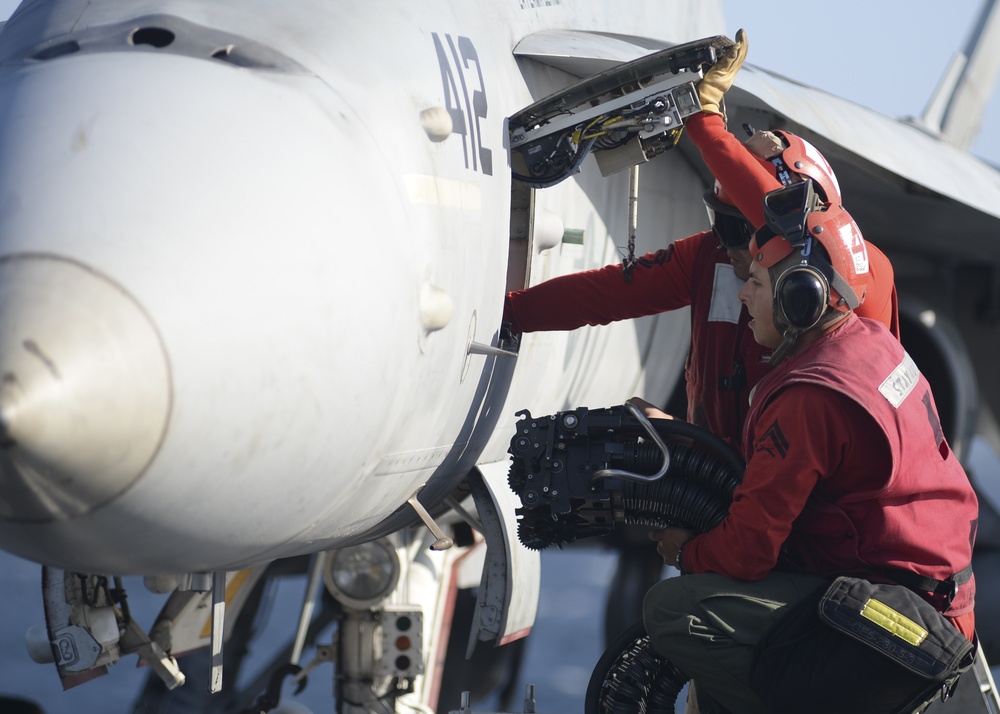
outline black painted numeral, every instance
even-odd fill
[[[431,33],[441,73],[445,105],[453,124],[452,133],[462,136],[463,154],[466,168],[492,175],[492,150],[483,146],[481,121],[487,117],[488,104],[482,69],[474,44],[468,37],[460,36],[456,39],[447,34],[440,36],[436,33]],[[471,71],[474,64],[475,72]]]

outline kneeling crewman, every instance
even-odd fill
[[[840,606],[862,592],[858,615],[846,608],[849,625],[874,640],[885,639],[886,649],[909,654],[948,674],[970,663],[975,586],[970,566],[978,516],[978,499],[943,434],[929,385],[900,344],[881,323],[858,317],[852,311],[864,298],[868,269],[866,245],[856,224],[842,207],[821,203],[808,181],[768,193],[764,200],[767,223],[751,240],[751,272],[739,295],[752,317],[750,325],[757,343],[773,349],[773,369],[755,387],[744,428],[743,454],[748,466],[725,521],[700,536],[676,527],[651,533],[664,560],[685,574],[656,584],[645,598],[644,621],[654,647],[695,681],[698,700],[688,710],[740,714],[776,712],[912,711],[932,680],[832,628]],[[943,638],[963,659],[925,650]],[[830,619],[817,615],[833,607]]]

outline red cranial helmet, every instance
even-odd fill
[[[808,178],[813,180],[815,189],[823,202],[838,206],[842,204],[842,197],[839,183],[831,166],[815,146],[793,133],[783,130],[755,132],[746,143],[747,148],[768,168],[773,171],[776,178],[785,186]]]
[[[836,312],[846,312],[857,307],[865,298],[869,268],[867,250],[860,230],[848,212],[838,205],[825,205],[816,194],[811,179],[768,193],[764,198],[766,226],[756,233],[750,244],[751,258],[768,271],[774,293],[774,316],[776,326],[783,332],[799,333],[811,329]]]

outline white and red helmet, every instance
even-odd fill
[[[827,205],[818,195],[811,179],[767,193],[764,200],[766,225],[750,241],[751,258],[769,271],[775,300],[774,313],[775,323],[781,330],[805,331],[821,323],[829,311],[846,312],[855,308],[864,301],[868,283],[869,265],[867,250],[861,231],[848,212],[839,205]],[[817,243],[823,250],[816,250]]]
[[[839,207],[843,204],[839,183],[831,166],[815,146],[793,133],[781,130],[756,132],[744,143],[747,148],[775,177],[783,186],[788,186],[811,178],[816,193],[823,204]],[[754,230],[717,179],[713,188],[706,191],[703,197],[716,236],[725,247],[738,249],[747,247]]]
[[[806,179],[812,179],[816,191],[823,203],[839,206],[843,204],[840,186],[832,167],[819,150],[809,142],[790,132],[782,130],[756,132],[744,143],[747,147],[765,167],[774,172],[775,178],[785,186]]]

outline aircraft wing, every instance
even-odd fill
[[[730,130],[740,133],[742,124],[749,122],[756,128],[787,128],[808,138],[824,153],[838,173],[846,205],[867,236],[890,248],[943,253],[940,242],[962,230],[961,252],[969,256],[995,254],[999,247],[995,238],[1000,235],[1000,171],[972,155],[904,121],[898,121],[851,102],[748,64],[737,78],[736,85],[727,96]]]

